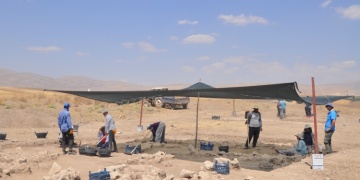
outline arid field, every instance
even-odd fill
[[[127,167],[121,173],[129,175],[119,175],[119,179],[181,179],[180,175],[183,169],[191,171],[195,174],[191,179],[205,178],[210,179],[329,179],[360,179],[360,139],[358,135],[360,128],[360,101],[348,99],[337,101],[333,103],[339,114],[336,125],[336,131],[333,136],[333,149],[335,153],[324,156],[324,170],[315,170],[311,169],[312,160],[310,155],[303,159],[280,157],[274,152],[274,148],[292,148],[296,142],[295,134],[300,133],[307,123],[314,127],[314,117],[309,118],[305,116],[304,105],[293,102],[287,102],[287,118],[280,120],[276,115],[276,100],[240,100],[199,98],[197,147],[195,152],[190,153],[188,146],[195,146],[197,98],[192,98],[187,109],[169,109],[150,107],[144,107],[141,122],[145,129],[146,125],[158,121],[166,122],[166,137],[167,144],[156,144],[148,142],[141,142],[142,138],[149,140],[150,136],[146,136],[146,130],[142,131],[137,130],[140,121],[141,103],[122,105],[110,104],[60,93],[30,89],[24,89],[0,87],[0,131],[6,134],[6,139],[0,141],[0,179],[45,179],[54,174],[54,161],[63,169],[70,168],[77,172],[81,179],[89,179],[89,171],[94,172],[101,170],[107,167],[123,165]],[[64,101],[71,104],[70,111],[73,123],[79,125],[79,130],[75,135],[75,143],[94,145],[98,142],[97,131],[105,122],[101,110],[106,107],[116,122],[117,132],[116,137],[119,153],[112,153],[110,157],[89,156],[83,155],[63,155],[58,140],[59,129],[57,125],[58,114],[63,108]],[[251,110],[253,106],[258,106],[263,118],[263,130],[260,135],[257,148],[244,150],[244,144],[247,137],[247,128],[244,123],[244,114],[246,110]],[[229,175],[218,175],[214,170],[204,169],[204,161],[212,161],[220,156],[232,160],[236,159],[240,167],[231,167]],[[323,105],[316,106],[317,116],[318,141],[322,146],[324,134],[323,130],[327,111]],[[128,155],[124,153],[126,144],[133,146],[141,143],[143,153]],[[213,151],[200,150],[200,142],[211,142],[215,144]],[[219,145],[229,145],[229,153],[218,153]],[[46,139],[40,139],[35,136],[35,132],[48,132]],[[163,151],[166,155],[151,159],[152,155]],[[221,116],[215,121],[211,116]]]

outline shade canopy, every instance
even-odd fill
[[[71,94],[79,96],[104,102],[122,104],[127,103],[131,103],[139,101],[146,97],[161,96],[177,96],[194,97],[198,97],[198,93],[200,93],[201,97],[210,98],[237,99],[278,99],[293,100],[299,102],[304,102],[304,100],[299,96],[297,92],[298,90],[296,82],[262,85],[253,86],[237,87],[218,88],[214,88],[210,86],[200,82],[199,82],[187,88],[179,90],[156,91],[152,90],[144,91],[78,91],[56,90],[46,90],[49,91],[53,91]]]

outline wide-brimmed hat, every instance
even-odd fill
[[[294,135],[300,138],[301,139],[303,139],[303,135],[304,134],[300,133],[296,135]]]
[[[107,109],[103,109],[102,112],[103,113],[108,113],[108,110]]]
[[[310,128],[312,127],[308,124],[306,124],[304,128],[305,129]]]
[[[259,109],[259,107],[258,106],[254,106],[253,109]]]
[[[324,106],[326,107],[330,107],[334,108],[335,107],[331,104],[333,103],[328,103]]]

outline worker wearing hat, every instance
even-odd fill
[[[62,149],[64,155],[68,153],[71,154],[76,154],[76,152],[72,150],[74,142],[73,129],[71,118],[69,110],[70,106],[70,104],[66,102],[65,104],[64,102],[64,109],[59,113],[58,120],[58,127],[59,127],[62,134],[62,139],[61,143]],[[69,141],[69,152],[66,151],[66,142]]]
[[[306,144],[308,153],[311,153],[315,142],[314,135],[314,133],[312,131],[312,127],[308,124],[306,124],[302,133],[305,144]]]
[[[335,127],[336,119],[337,115],[334,109],[334,107],[332,103],[327,103],[325,106],[328,111],[329,111],[327,117],[325,124],[324,132],[325,131],[324,143],[326,150],[326,154],[332,153],[332,144],[331,142],[332,136],[335,131]]]
[[[280,154],[283,154],[287,156],[292,156],[296,154],[298,154],[302,156],[306,156],[307,152],[307,147],[304,141],[304,138],[302,133],[300,133],[295,135],[298,141],[297,145],[293,148],[285,150],[283,150],[275,149],[276,152]]]
[[[117,147],[116,141],[115,138],[116,129],[115,122],[110,114],[109,114],[107,109],[103,109],[102,112],[102,113],[105,118],[105,133],[108,134],[109,149],[113,151],[111,152],[118,152]]]
[[[248,125],[248,137],[245,144],[245,149],[249,149],[249,144],[251,141],[254,136],[254,138],[252,143],[252,147],[255,148],[257,144],[257,141],[259,137],[260,131],[262,131],[262,125],[261,112],[260,114],[259,109],[256,105],[254,108],[253,106],[253,111],[248,113],[247,119],[244,123]]]

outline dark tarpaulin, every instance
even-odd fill
[[[159,96],[177,96],[194,97],[198,97],[199,92],[203,98],[212,98],[235,99],[278,99],[293,100],[299,102],[305,102],[297,93],[298,88],[296,82],[291,82],[289,83],[274,84],[240,87],[214,88],[205,84],[206,86],[197,83],[187,88],[179,90],[157,91],[150,90],[146,91],[78,91],[56,90],[45,90],[48,91],[53,91],[71,94],[95,100],[104,102],[122,104],[127,103],[131,103],[139,101],[146,97]],[[198,84],[198,86],[194,85]]]
[[[325,105],[325,104],[334,102],[341,99],[345,99],[353,96],[316,96],[316,105]],[[308,104],[312,104],[313,102],[312,103],[313,98],[308,96],[306,97],[301,97],[304,101],[304,103]]]

